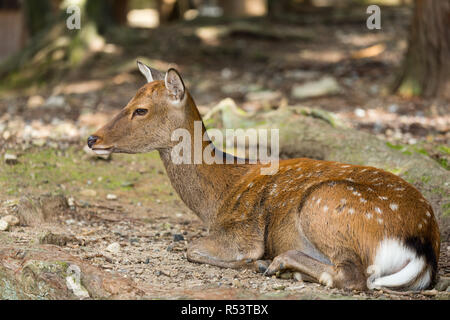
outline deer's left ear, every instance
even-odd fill
[[[177,103],[182,101],[185,95],[185,86],[183,81],[180,75],[175,69],[171,68],[167,71],[165,78],[165,85],[170,97],[172,101]]]
[[[146,78],[148,83],[159,80],[164,80],[164,73],[161,72],[155,69],[151,68],[143,63],[139,61],[137,61],[137,64],[140,71],[145,77]]]

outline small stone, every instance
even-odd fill
[[[118,197],[116,195],[112,194],[107,194],[106,199],[109,200],[117,200]]]
[[[233,279],[232,284],[234,287],[238,288],[242,287],[242,286],[241,282],[237,279]]]
[[[286,288],[286,286],[282,285],[274,285],[273,288],[275,290],[285,290]]]
[[[294,98],[302,99],[321,96],[329,95],[338,93],[342,90],[336,80],[332,77],[327,76],[320,79],[316,81],[312,81],[302,84],[293,86],[291,94]]]
[[[293,277],[293,276],[292,272],[288,272],[290,271],[281,273],[280,278],[282,279],[289,280],[287,279],[292,279]]]
[[[2,220],[0,220],[0,231],[7,231],[9,229],[9,225],[6,221]]]
[[[184,236],[181,234],[175,234],[173,237],[173,239],[175,242],[182,241],[184,240]]]
[[[11,133],[9,131],[5,131],[3,134],[3,138],[4,140],[8,140],[11,136]]]
[[[67,203],[69,207],[75,207],[75,199],[73,197],[69,197],[67,200]]]
[[[173,245],[170,245],[165,249],[169,252],[171,252],[173,249]]]
[[[40,106],[44,104],[45,102],[44,98],[42,96],[38,95],[32,95],[34,96],[30,96],[27,102],[27,107],[31,108],[35,108]]]
[[[146,261],[145,259],[144,264],[150,264],[150,258],[146,258]]]
[[[4,156],[5,163],[10,165],[14,165],[18,163],[18,160],[16,155],[12,154],[10,154],[6,153]]]
[[[428,296],[434,296],[438,294],[438,291],[435,289],[431,289],[433,290],[428,290],[422,291],[422,294]]]
[[[65,246],[69,242],[76,242],[76,238],[74,237],[70,237],[60,234],[55,234],[49,231],[47,231],[39,235],[39,243],[42,244],[50,244],[60,246]]]
[[[11,226],[15,226],[19,224],[20,222],[19,218],[15,217],[17,216],[10,215],[8,215],[2,218],[0,219],[4,221],[5,221]]]
[[[140,268],[136,268],[135,273],[137,274],[141,274],[145,271],[144,270]]]
[[[355,115],[360,118],[362,118],[366,116],[366,111],[360,108],[356,108],[354,111]]]
[[[436,290],[440,291],[444,291],[448,290],[449,287],[450,289],[450,277],[445,277],[441,276],[438,281],[438,282],[435,287]]]
[[[46,140],[44,139],[34,139],[32,142],[33,145],[38,147],[42,147],[46,144]]]
[[[302,276],[300,272],[294,272],[293,277],[296,281],[301,282],[303,282],[303,280]]]
[[[116,254],[120,252],[121,248],[120,244],[116,242],[114,242],[107,246],[106,251],[108,251],[108,252]]]

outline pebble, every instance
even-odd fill
[[[121,248],[119,243],[115,242],[107,246],[106,251],[110,252],[111,253],[115,253],[115,254],[120,252]]]
[[[6,217],[1,218],[1,220],[6,222],[11,226],[15,226],[19,224],[20,222],[19,218],[15,217],[17,216],[10,215],[4,216]]]
[[[175,242],[182,241],[184,240],[184,236],[181,234],[175,234],[173,237],[173,239]]]
[[[438,291],[435,289],[431,289],[433,290],[426,290],[422,292],[423,295],[430,296],[434,296],[438,294]]]
[[[7,231],[9,229],[9,225],[6,221],[2,220],[0,220],[0,231]]]
[[[302,276],[300,272],[294,272],[293,277],[296,281],[301,282],[303,281]]]
[[[7,152],[4,156],[4,160],[6,164],[13,165],[17,164],[18,162],[17,156],[13,154],[8,154]]]
[[[67,200],[67,203],[69,207],[74,207],[75,205],[75,199],[73,197],[69,197]]]
[[[107,194],[106,199],[109,200],[117,200],[118,197],[116,195],[112,194]]]
[[[242,286],[241,282],[237,279],[233,279],[232,284],[234,287],[239,288]]]

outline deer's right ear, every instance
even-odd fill
[[[165,76],[164,73],[161,72],[155,69],[151,68],[139,61],[137,61],[137,64],[140,71],[145,77],[146,78],[148,83],[159,80],[164,80]]]

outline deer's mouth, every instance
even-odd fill
[[[98,155],[108,155],[112,153],[113,151],[113,147],[112,147],[95,146],[91,149]]]

